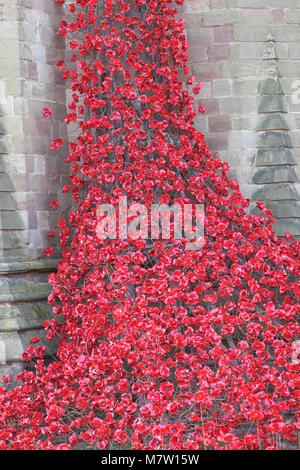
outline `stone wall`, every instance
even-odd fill
[[[1,204],[0,209],[0,258],[5,259],[34,259],[42,256],[44,247],[47,246],[47,233],[59,215],[57,211],[49,212],[49,202],[56,197],[61,188],[66,170],[63,163],[63,153],[55,153],[50,150],[51,140],[59,135],[66,140],[66,131],[63,121],[65,114],[65,90],[63,81],[59,78],[55,66],[56,62],[64,53],[64,40],[56,35],[56,29],[61,11],[53,0],[0,0],[0,173]],[[41,109],[47,106],[53,110],[53,119],[49,120],[42,119]]]
[[[230,176],[241,183],[243,194],[252,200],[264,200],[278,219],[276,226],[277,233],[282,234],[287,230],[297,237],[300,237],[300,105],[299,94],[295,95],[300,87],[300,66],[300,0],[186,0],[180,12],[185,19],[187,36],[190,44],[190,62],[193,75],[205,83],[198,100],[207,110],[205,115],[197,118],[197,127],[205,133],[209,149],[230,163]]]
[[[2,368],[3,372],[21,367],[21,353],[29,342],[30,337],[40,335],[42,325],[46,318],[52,317],[52,312],[47,303],[50,287],[47,281],[48,273],[56,267],[56,260],[46,258],[43,249],[49,245],[48,233],[56,224],[57,219],[68,209],[68,203],[59,193],[65,181],[68,170],[63,161],[65,152],[55,153],[50,148],[50,143],[56,137],[60,136],[67,141],[67,134],[63,119],[66,113],[66,102],[64,82],[58,76],[55,65],[57,60],[64,57],[64,40],[56,35],[57,26],[60,19],[61,11],[54,0],[0,0],[0,350],[5,349],[6,367]],[[42,119],[41,109],[48,106],[54,112],[51,120]],[[57,198],[61,199],[62,209],[53,211],[49,206],[50,201]]]

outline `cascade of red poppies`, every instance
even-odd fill
[[[248,201],[241,195],[238,184],[227,178],[228,165],[213,157],[207,149],[203,135],[194,128],[194,97],[202,87],[190,75],[187,63],[188,49],[182,20],[177,19],[175,7],[171,0],[75,0],[57,33],[68,38],[68,46],[72,51],[71,68],[60,60],[57,65],[73,92],[65,122],[78,122],[81,132],[76,141],[69,143],[70,183],[63,191],[71,191],[75,206],[68,220],[59,222],[62,256],[57,273],[50,276],[53,291],[48,300],[63,323],[47,322],[48,338],[59,337],[57,360],[48,365],[43,362],[44,348],[30,346],[23,357],[28,361],[36,357],[35,371],[26,371],[19,375],[20,385],[12,390],[0,389],[0,449],[69,449],[82,442],[103,449],[121,444],[134,449],[271,449],[296,447],[299,424],[297,381],[299,365],[294,348],[299,329],[299,243],[274,237],[272,214],[260,202],[261,216],[247,215]],[[121,196],[150,208],[151,204],[203,204],[205,208],[205,239],[201,250],[186,250],[187,239],[110,239],[100,240],[97,234],[98,206],[105,203],[117,208]],[[54,151],[64,143],[59,137],[51,144]],[[51,117],[51,110],[44,109],[45,118]],[[179,79],[179,70],[185,83]]]

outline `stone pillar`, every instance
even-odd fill
[[[63,214],[60,210],[50,210],[49,204],[52,199],[60,199],[64,210],[68,210],[67,200],[63,201],[59,192],[66,179],[67,170],[63,161],[65,150],[54,153],[50,148],[51,141],[59,136],[67,142],[67,133],[64,122],[66,104],[64,83],[56,71],[56,60],[64,58],[64,39],[57,36],[56,31],[60,19],[61,11],[54,0],[0,0],[0,347],[1,353],[0,362],[4,362],[3,355],[5,350],[5,364],[1,373],[22,368],[21,356],[31,337],[41,335],[43,322],[52,315],[51,310],[47,305],[47,297],[51,291],[47,280],[48,274],[55,269],[59,255],[57,238],[51,240],[51,245],[56,246],[55,259],[47,259],[43,250],[49,245],[48,232],[56,226],[57,219]],[[53,116],[50,120],[43,119],[41,111],[45,107],[52,108]]]

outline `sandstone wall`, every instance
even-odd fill
[[[50,148],[51,141],[59,136],[67,140],[67,134],[63,119],[65,115],[66,101],[64,84],[57,74],[55,64],[64,54],[64,40],[56,35],[57,25],[60,19],[61,11],[53,0],[0,0],[0,353],[0,365],[5,354],[5,364],[1,373],[21,367],[21,355],[31,336],[40,336],[42,323],[53,315],[47,303],[50,287],[47,281],[49,271],[53,271],[56,265],[56,260],[46,258],[43,250],[49,243],[47,234],[54,227],[57,220],[68,207],[68,202],[58,195],[66,178],[67,170],[63,163],[64,151],[55,154]],[[53,110],[53,117],[50,121],[42,119],[41,108],[48,107]],[[49,202],[57,198],[61,199],[63,209],[54,211],[49,208]]]
[[[299,97],[300,81],[300,0],[186,0],[181,12],[185,20],[188,39],[190,44],[190,62],[193,74],[205,83],[198,100],[207,110],[206,115],[197,118],[197,127],[206,134],[208,147],[231,165],[230,175],[241,183],[244,195],[254,200],[263,199],[279,219],[276,226],[278,233],[282,234],[287,230],[300,237],[300,128],[300,102]]]

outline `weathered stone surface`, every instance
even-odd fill
[[[261,148],[283,147],[287,147],[291,148],[292,147],[292,143],[291,141],[288,133],[283,131],[267,131],[258,134],[258,139],[257,144],[258,148],[263,147]]]
[[[300,22],[300,10],[299,8],[298,10],[294,8],[292,9],[287,9],[285,10],[285,14],[286,22],[289,23],[294,23],[299,24]],[[300,5],[298,5],[298,8],[300,7]],[[290,7],[290,4],[287,5]]]
[[[213,95],[218,97],[225,96],[230,96],[232,93],[231,81],[226,79],[222,79],[224,80],[214,80],[212,85]]]
[[[213,117],[209,117],[209,130],[212,132],[223,132],[230,131],[231,129],[231,121],[230,116],[211,116]]]
[[[0,304],[0,331],[3,332],[15,331],[29,329],[40,328],[47,319],[55,318],[51,306],[45,301],[40,301],[34,304],[28,303],[19,303],[14,305],[8,304]]]
[[[281,75],[279,70],[277,66],[277,62],[271,61],[265,61],[263,64],[263,74],[266,75],[273,77],[280,77]]]
[[[265,41],[267,29],[265,25],[260,25],[234,24],[234,38],[236,41],[257,42],[261,42]],[[293,41],[298,42],[300,35],[299,26],[295,24],[289,24],[284,26],[280,25],[272,25],[271,29],[277,42],[289,42]]]
[[[17,246],[15,242],[15,238],[11,232],[12,231],[5,230],[1,230],[0,235],[0,251],[7,250],[12,250],[16,248]]]
[[[25,228],[25,225],[20,213],[13,211],[1,211],[0,214],[0,230],[3,229],[13,229],[20,230]]]
[[[266,201],[266,207],[272,211],[272,215],[277,219],[281,219],[300,218],[300,201],[292,201],[280,200],[275,202]],[[252,202],[250,211],[252,214],[261,215],[261,211]]]
[[[266,204],[268,208],[272,210],[273,216],[277,218],[299,218],[300,216],[300,201],[278,201],[274,202],[269,202]]]
[[[252,200],[257,201],[263,200],[264,201],[271,201],[288,200],[286,201],[295,200],[299,200],[300,197],[295,188],[294,184],[284,183],[280,183],[276,184],[271,184],[265,185],[257,191],[252,194]]]
[[[218,10],[210,12],[204,12],[203,15],[203,25],[206,26],[210,26],[230,24],[238,23],[242,21],[243,16],[243,12],[240,10],[231,10],[225,9],[223,10]]]
[[[278,78],[270,77],[269,77],[264,79],[260,82],[258,90],[258,94],[263,95],[274,95],[279,94],[277,95],[282,95],[284,94],[280,80]]]
[[[257,167],[272,165],[280,165],[285,164],[292,165],[295,163],[294,158],[292,152],[289,148],[285,148],[279,147],[280,148],[264,149],[258,149],[257,153],[256,164]]]
[[[263,96],[259,96],[258,99],[258,107],[257,109],[258,113],[265,113],[282,112],[286,113],[287,112],[287,108],[281,95],[265,95]]]
[[[10,192],[14,191],[15,187],[10,178],[10,176],[4,173],[0,173],[0,188],[1,192]]]
[[[296,177],[295,172],[293,168],[289,166],[282,166],[272,167],[274,166],[266,168],[262,168],[256,171],[252,179],[253,183],[258,184],[263,184],[285,182],[296,182]]]
[[[295,218],[284,218],[280,219],[277,219],[275,224],[273,226],[276,232],[279,236],[283,236],[285,232],[289,232],[291,234],[295,237],[299,237],[300,235],[300,225],[297,219]]]
[[[278,55],[276,50],[274,46],[272,45],[266,45],[263,51],[263,57],[261,57],[265,60],[273,60],[278,59]]]
[[[243,8],[260,8],[262,9],[267,6],[268,0],[237,0],[235,1],[236,5],[235,6]]]
[[[272,130],[287,130],[289,129],[285,119],[283,115],[274,113],[269,114],[260,116],[259,122],[257,126],[257,130],[265,130],[263,131]]]
[[[8,211],[14,210],[17,208],[15,200],[12,195],[13,194],[6,192],[8,193],[0,193],[0,210],[10,210]]]
[[[0,332],[0,341],[5,343],[6,354],[5,354],[7,363],[16,362],[22,360],[22,355],[24,351],[30,343],[30,341],[33,337],[40,336],[42,339],[38,345],[46,346],[48,354],[55,354],[57,347],[57,341],[50,341],[45,339],[46,331],[43,329],[34,329],[34,330],[15,332],[6,332],[4,333]]]
[[[243,79],[238,79],[232,80],[232,94],[235,96],[256,96],[257,92],[257,79],[255,78],[248,78],[244,77]]]
[[[4,277],[0,277],[0,303],[19,302],[30,301],[42,299],[46,299],[51,291],[51,286],[47,283],[43,283],[36,281],[38,280],[32,281],[18,279],[17,282],[13,279],[8,278]]]
[[[0,154],[5,154],[9,153],[9,149],[7,141],[5,138],[1,138],[0,136]]]

